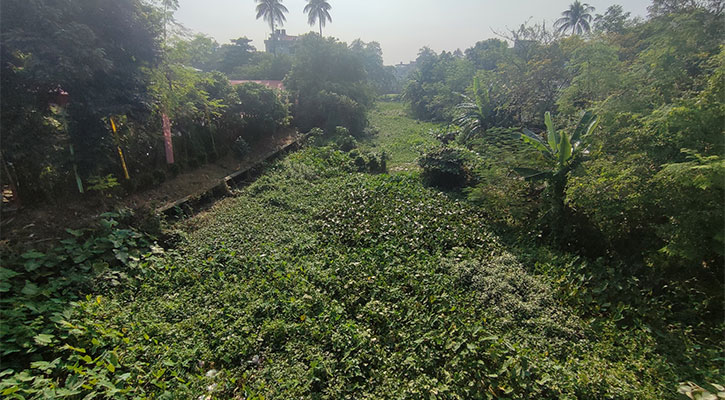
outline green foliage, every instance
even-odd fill
[[[294,110],[295,124],[304,132],[316,126],[330,132],[337,126],[346,126],[355,137],[362,133],[367,123],[365,111],[372,106],[373,89],[367,75],[364,64],[360,62],[359,52],[350,49],[347,45],[332,38],[322,38],[318,35],[308,34],[297,39],[295,54],[292,69],[285,79],[285,86],[298,101]]]
[[[235,140],[234,145],[234,151],[237,157],[241,159],[245,158],[249,153],[250,151],[250,147],[246,140],[244,138],[240,137]]]
[[[115,187],[119,186],[117,179],[112,175],[110,174],[104,177],[93,177],[89,178],[88,183],[87,190],[92,191],[104,192]]]
[[[149,101],[146,81],[148,69],[157,63],[159,48],[158,10],[141,1],[133,0],[114,1],[98,0],[85,0],[71,3],[31,2],[10,2],[2,5],[1,22],[2,28],[0,85],[3,89],[0,99],[0,123],[3,127],[3,160],[11,164],[22,197],[30,202],[57,199],[69,191],[75,190],[73,164],[77,166],[82,178],[118,171],[120,166],[115,156],[115,146],[103,121],[107,116],[142,111],[142,104]],[[61,103],[71,102],[66,108],[50,107],[51,103]]]
[[[722,201],[725,196],[725,160],[719,156],[704,157],[693,150],[682,150],[689,155],[689,160],[681,163],[666,164],[654,177],[653,181],[658,191],[668,194],[666,199],[661,199],[658,206],[670,220],[660,226],[657,233],[666,245],[659,250],[670,256],[680,257],[690,261],[703,262],[703,268],[715,267],[725,254],[725,232],[723,232],[723,223],[725,216],[722,206]]]
[[[62,240],[59,246],[44,252],[31,250],[18,254],[4,254],[2,270],[3,280],[0,290],[3,294],[2,301],[0,339],[3,344],[2,355],[4,368],[10,368],[11,379],[24,390],[37,384],[39,390],[51,384],[51,380],[40,378],[41,371],[54,370],[62,372],[77,362],[74,351],[67,352],[63,342],[69,334],[62,321],[69,319],[73,312],[68,309],[68,303],[76,298],[79,293],[86,290],[103,291],[122,284],[138,269],[151,248],[156,252],[162,251],[153,245],[150,238],[131,228],[119,227],[119,214],[105,214],[97,231],[69,231],[70,237]],[[78,389],[77,381],[84,373],[75,371],[79,375],[67,381],[67,385],[74,386],[73,390]],[[14,386],[4,379],[2,385],[4,389]],[[50,361],[57,357],[62,357],[48,365],[41,360]],[[36,370],[40,375],[36,375],[31,369]]]
[[[410,106],[414,117],[424,120],[444,121],[453,118],[455,106],[460,103],[460,93],[463,93],[472,80],[475,71],[472,63],[461,55],[453,54],[449,52],[443,52],[439,55],[425,46],[420,52],[416,60],[417,67],[404,89],[403,96]]]
[[[563,12],[561,17],[555,23],[558,32],[563,33],[570,29],[573,36],[575,34],[580,35],[584,33],[588,33],[591,29],[592,14],[595,9],[586,3],[582,4],[579,0],[575,0],[570,6],[569,9]]]
[[[261,18],[268,23],[272,32],[274,32],[278,23],[281,27],[287,19],[284,14],[288,12],[288,9],[284,6],[280,0],[254,0],[258,4],[256,8],[257,13],[256,18],[259,19]]]
[[[422,169],[422,176],[427,183],[434,186],[446,189],[457,189],[466,185],[470,178],[470,172],[465,164],[466,153],[459,149],[451,147],[442,147],[425,153],[419,160],[419,165]]]
[[[254,83],[245,83],[234,87],[237,96],[236,103],[228,108],[231,113],[240,114],[245,124],[244,132],[246,137],[253,140],[268,135],[272,134],[289,123],[289,104],[282,98],[278,92],[263,85]]]

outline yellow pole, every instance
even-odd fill
[[[121,162],[124,173],[125,179],[129,180],[130,178],[122,150],[120,146],[120,141],[117,135],[117,129],[112,117],[109,117],[109,118],[114,136],[114,139],[116,139],[117,147],[117,149]]]

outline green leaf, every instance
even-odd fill
[[[550,112],[547,111],[545,114],[545,124],[547,128],[547,140],[550,147],[555,154],[558,152],[559,148],[560,137],[554,127]]]
[[[581,137],[589,133],[589,128],[593,122],[597,120],[596,116],[590,111],[583,113],[583,114],[574,131],[571,137],[571,141],[575,142],[579,141]]]
[[[522,140],[530,145],[536,149],[547,155],[551,153],[551,152],[540,138],[528,129],[524,129],[521,134]]]
[[[45,257],[45,253],[39,252],[35,250],[31,250],[21,255],[22,258],[29,259],[37,259]]]
[[[549,178],[551,176],[551,172],[547,171],[541,171],[529,168],[514,168],[514,171],[521,175],[524,179],[532,181],[540,180]]]
[[[561,138],[560,147],[558,153],[558,155],[560,166],[562,166],[571,158],[572,154],[572,146],[567,133],[562,133]]]
[[[5,281],[18,275],[20,274],[14,271],[3,267],[0,267],[0,281]]]
[[[38,286],[33,283],[26,281],[26,285],[24,287],[21,291],[21,293],[26,295],[29,296],[33,296],[37,294],[39,290]]]
[[[43,346],[48,345],[52,342],[54,335],[48,334],[39,334],[33,337],[36,344]]]

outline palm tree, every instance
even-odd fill
[[[273,34],[274,33],[276,24],[283,25],[286,20],[285,14],[289,11],[281,2],[281,0],[255,0],[258,4],[256,8],[257,13],[256,18],[257,19],[263,18],[269,24]]]
[[[563,33],[570,29],[572,34],[580,34],[590,32],[591,28],[590,24],[592,20],[592,13],[594,12],[595,8],[586,3],[582,4],[579,0],[577,0],[570,5],[569,9],[562,13],[562,18],[558,19],[555,24],[558,28],[558,32]]]
[[[325,25],[327,21],[331,22],[331,17],[329,13],[331,6],[326,0],[307,0],[308,4],[304,7],[304,12],[308,14],[308,21],[309,25],[313,25],[319,21],[320,34],[322,37],[322,29]]]

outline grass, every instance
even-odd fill
[[[405,104],[400,102],[386,102],[378,102],[370,114],[370,124],[379,130],[377,137],[362,143],[362,148],[374,149],[385,151],[390,158],[388,165],[391,172],[409,171],[417,169],[417,159],[426,149],[435,145],[437,141],[430,131],[439,128],[439,124],[418,121],[408,117]]]

